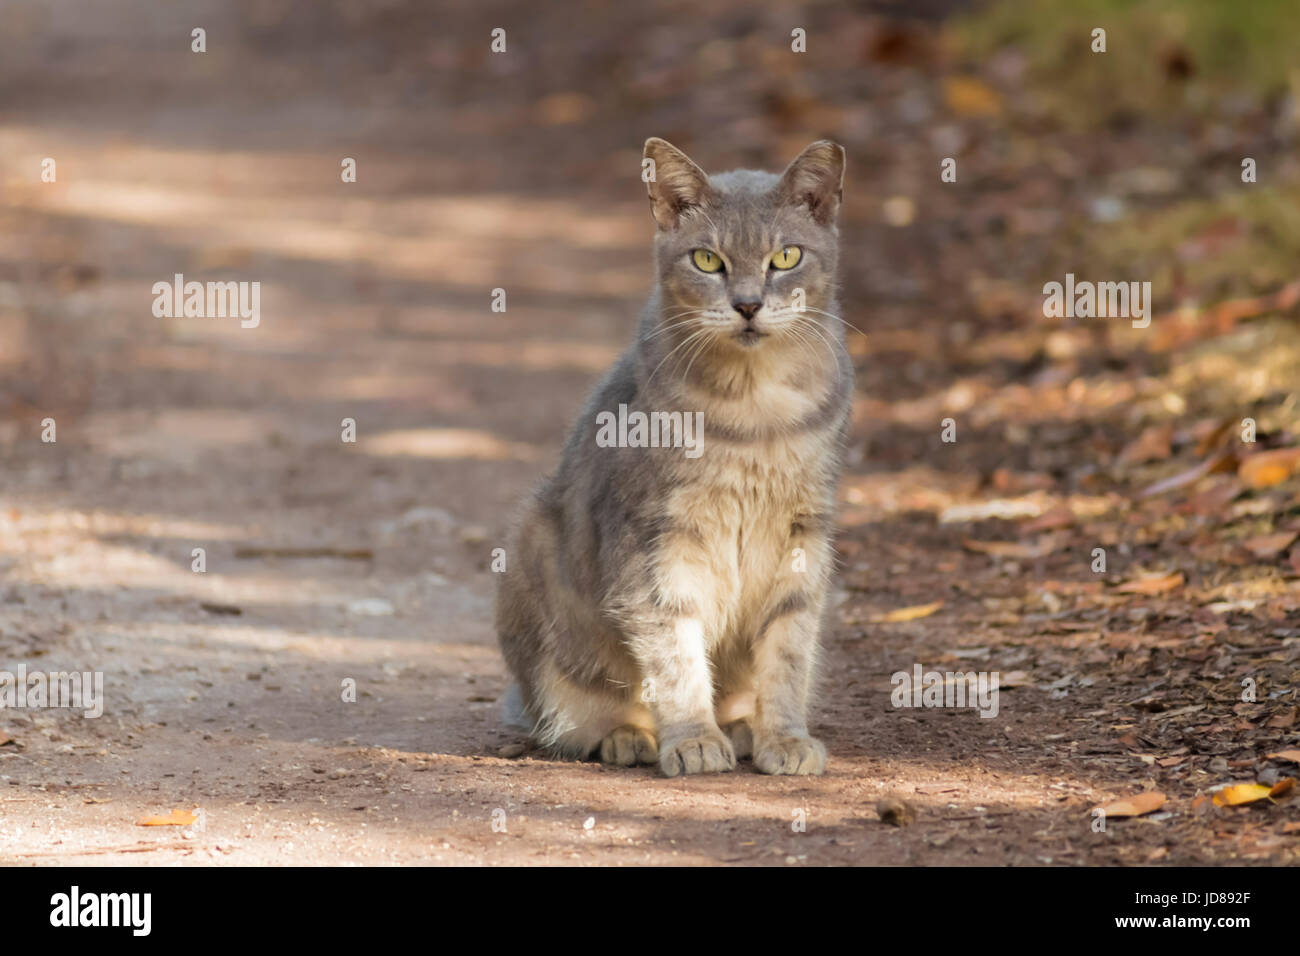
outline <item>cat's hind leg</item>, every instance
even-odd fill
[[[648,708],[632,700],[621,689],[599,690],[581,686],[548,665],[535,689],[535,711],[538,715],[535,736],[541,744],[560,756],[571,759],[587,759],[595,757],[606,763],[624,766],[657,763],[658,751],[653,718]]]

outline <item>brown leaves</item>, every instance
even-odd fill
[[[1174,431],[1172,424],[1166,423],[1148,428],[1136,439],[1129,443],[1120,453],[1116,463],[1123,465],[1141,464],[1152,461],[1163,461],[1171,456]]]
[[[136,826],[152,827],[157,826],[188,826],[194,823],[198,818],[197,814],[191,811],[179,810],[172,810],[169,814],[162,816],[152,816],[136,822]]]
[[[1286,550],[1296,540],[1298,533],[1294,531],[1286,531],[1277,533],[1257,536],[1243,540],[1241,543],[1244,548],[1257,558],[1264,560],[1271,560]]]
[[[1300,468],[1300,447],[1259,452],[1244,459],[1239,466],[1238,475],[1248,487],[1255,489],[1267,488],[1282,483]]]
[[[1141,578],[1121,584],[1116,590],[1121,593],[1136,594],[1151,596],[1164,594],[1182,587],[1185,583],[1185,578],[1182,572],[1176,572],[1171,575]]]
[[[1290,799],[1297,783],[1294,778],[1284,777],[1272,786],[1255,782],[1228,785],[1217,791],[1213,797],[1214,804],[1219,807],[1246,805],[1266,799],[1274,801]]]
[[[1286,777],[1281,779],[1271,789],[1268,795],[1270,800],[1289,799],[1296,785],[1295,778]]]
[[[1252,782],[1227,786],[1215,793],[1213,799],[1214,804],[1218,806],[1234,806],[1252,803],[1269,797],[1272,787]]]
[[[912,621],[932,615],[942,607],[945,602],[941,600],[932,603],[901,608],[881,615],[876,615],[869,619],[873,623],[900,623]]]
[[[1156,811],[1166,803],[1166,795],[1157,791],[1148,791],[1132,797],[1119,800],[1098,809],[1108,818],[1117,818],[1141,816]]]
[[[1061,540],[1051,535],[1045,535],[1034,541],[1009,542],[1005,541],[980,541],[963,537],[963,546],[973,552],[993,555],[997,557],[1015,559],[1031,559],[1044,557],[1056,551],[1061,545]]]
[[[955,75],[944,78],[943,93],[945,103],[952,112],[962,116],[997,116],[1002,110],[1001,98],[996,91],[976,77]]]
[[[1152,497],[1191,484],[1209,475],[1236,469],[1238,460],[1232,451],[1221,451],[1190,468],[1178,474],[1149,486],[1139,493],[1141,497]]]

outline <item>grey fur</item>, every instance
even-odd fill
[[[526,503],[499,591],[496,623],[505,660],[518,682],[518,708],[538,741],[561,755],[624,764],[657,761],[666,774],[729,770],[752,751],[756,767],[768,773],[821,773],[826,750],[808,734],[806,719],[833,556],[830,542],[843,439],[848,425],[853,382],[836,301],[837,228],[844,162],[843,148],[825,141],[812,144],[781,175],[745,170],[709,176],[673,146],[651,138],[644,152],[656,165],[649,192],[656,224],[657,284],[641,317],[636,340],[593,391],[569,436],[559,467]],[[623,405],[643,412],[703,411],[703,455],[693,459],[672,447],[603,447],[596,442],[597,416]],[[726,269],[710,275],[695,266],[691,252],[702,247],[720,254]],[[802,259],[786,272],[770,267],[771,256],[788,245],[801,247]],[[751,324],[731,305],[762,302]],[[795,288],[805,289],[807,312],[790,311]]]

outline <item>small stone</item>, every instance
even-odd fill
[[[498,754],[501,758],[512,759],[517,758],[527,751],[526,745],[519,743],[512,743],[503,746],[499,749]]]

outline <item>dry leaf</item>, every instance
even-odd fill
[[[137,822],[136,826],[189,826],[197,820],[197,814],[190,811],[180,810],[172,810],[167,816],[153,816]]]
[[[1235,468],[1237,460],[1233,451],[1222,451],[1185,471],[1147,487],[1138,494],[1143,497],[1154,496],[1195,482],[1206,476]]]
[[[1104,807],[1100,808],[1107,818],[1116,818],[1140,816],[1158,810],[1167,800],[1163,793],[1156,791],[1148,791],[1132,797],[1116,801]]]
[[[1076,519],[1072,510],[1065,506],[1058,506],[1047,511],[1037,518],[1028,521],[1020,526],[1021,533],[1031,534],[1046,531],[1053,531],[1062,529],[1073,525]]]
[[[1128,444],[1120,453],[1117,460],[1119,464],[1127,465],[1140,464],[1152,461],[1163,461],[1171,455],[1174,433],[1172,424],[1167,423],[1148,428],[1137,438]]]
[[[1273,800],[1284,797],[1290,799],[1290,795],[1296,784],[1296,779],[1287,777],[1279,780],[1269,791],[1268,797]]]
[[[1265,726],[1284,730],[1289,729],[1294,725],[1297,719],[1297,712],[1298,708],[1293,707],[1271,717],[1266,721]]]
[[[1001,100],[996,91],[977,78],[966,76],[950,76],[944,79],[943,87],[944,99],[949,109],[958,114],[966,116],[994,116],[1001,112]]]
[[[877,615],[870,619],[872,623],[895,623],[906,622],[930,616],[942,607],[944,602],[940,600],[929,604],[900,608],[882,615]]]
[[[1267,754],[1265,759],[1279,759],[1295,763],[1300,763],[1300,749],[1289,749],[1283,751]]]
[[[1256,783],[1242,783],[1228,786],[1214,794],[1213,801],[1217,806],[1232,806],[1249,804],[1270,796],[1271,787]]]
[[[1242,546],[1258,558],[1263,559],[1269,559],[1275,557],[1289,547],[1295,540],[1298,532],[1290,531],[1252,537],[1242,541]]]
[[[1163,594],[1183,586],[1186,581],[1181,571],[1170,575],[1161,577],[1142,578],[1122,584],[1117,590],[1121,593],[1152,595]]]
[[[1300,467],[1300,447],[1262,452],[1248,457],[1241,462],[1238,472],[1240,478],[1250,487],[1256,489],[1271,487],[1284,481]]]
[[[1051,535],[1046,535],[1033,542],[979,541],[963,537],[963,546],[972,551],[1005,558],[1031,559],[1047,556],[1057,549],[1060,540]]]

